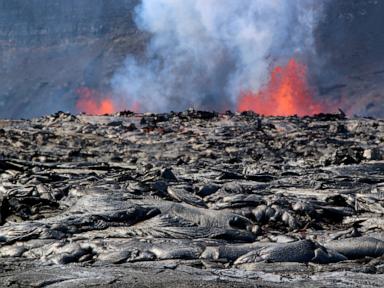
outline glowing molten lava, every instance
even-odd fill
[[[109,114],[116,112],[115,106],[112,100],[108,97],[102,97],[99,92],[96,91],[87,87],[79,87],[76,91],[80,97],[76,103],[76,107],[78,111],[87,113],[88,114],[96,115]]]
[[[251,110],[260,114],[272,116],[283,116],[296,115],[300,116],[316,114],[322,112],[322,105],[313,99],[311,90],[307,80],[307,70],[305,66],[294,59],[290,59],[288,63],[285,67],[275,67],[271,73],[270,79],[267,86],[257,93],[250,91],[246,91],[241,93],[238,104],[238,111],[244,111]]]
[[[96,90],[86,87],[81,87],[76,90],[76,93],[80,96],[76,103],[76,107],[79,112],[83,112],[87,114],[96,115],[111,114],[115,113],[119,111],[128,110],[135,112],[139,112],[140,108],[140,103],[136,101],[130,101],[131,106],[127,104],[127,99],[124,97],[118,97],[117,98],[115,94],[112,101],[112,95],[103,94]]]

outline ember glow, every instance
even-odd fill
[[[273,69],[271,73],[269,82],[260,92],[246,91],[242,92],[239,98],[238,107],[238,111],[244,111],[251,110],[257,113],[270,116],[283,116],[296,115],[300,116],[317,114],[324,110],[321,104],[317,102],[313,99],[313,92],[307,80],[307,67],[293,58],[284,67],[278,66]]]

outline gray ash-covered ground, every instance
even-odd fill
[[[222,114],[189,110],[182,113],[144,114],[121,113],[111,116],[75,116],[63,113],[31,120],[0,120],[0,287],[123,287],[255,287],[324,287],[328,286],[351,287],[381,287],[384,280],[384,121],[370,118],[345,118],[342,114],[307,117],[259,117],[254,113]]]

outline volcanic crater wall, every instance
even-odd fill
[[[143,52],[149,37],[135,27],[132,13],[141,0],[49,0],[0,0],[0,118],[26,118],[62,110],[76,112],[75,105],[77,97],[76,88],[85,86],[99,90],[108,89],[110,79],[129,54],[139,55]],[[342,100],[345,109],[355,113],[374,116],[384,116],[382,88],[384,81],[384,57],[382,51],[384,44],[383,22],[384,2],[375,0],[337,0],[328,2],[323,19],[316,30],[316,54],[320,58],[313,61],[317,68],[310,67],[316,76],[320,98]]]
[[[138,1],[134,0],[118,0],[114,1],[102,0],[52,0],[48,1],[44,0],[0,0],[0,117],[9,117],[13,118],[28,117],[54,112],[58,110],[74,111],[77,94],[73,92],[80,86],[90,86],[101,90],[106,84],[111,75],[129,53],[138,53],[144,44],[144,34],[137,31],[133,22],[131,14]]]
[[[376,0],[337,0],[329,1],[321,21],[315,31],[316,43],[316,52],[320,60],[317,67],[318,89],[321,97],[342,99],[342,108],[351,113],[380,117],[384,117],[384,97],[383,93],[384,79],[384,34],[383,30],[384,24],[384,1]]]

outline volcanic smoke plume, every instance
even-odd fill
[[[313,31],[321,10],[316,0],[236,0],[144,0],[136,9],[136,23],[139,29],[146,31],[152,36],[145,52],[145,56],[139,59],[129,55],[124,65],[114,76],[112,82],[114,94],[123,95],[128,106],[139,102],[141,110],[158,112],[173,110],[182,110],[189,107],[222,111],[226,109],[254,110],[269,115],[310,114],[320,111],[320,106],[313,98],[313,91],[306,80],[304,60],[314,56],[313,41]],[[288,68],[290,77],[282,75]],[[270,84],[280,86],[264,88]],[[292,90],[289,93],[280,89]]]

